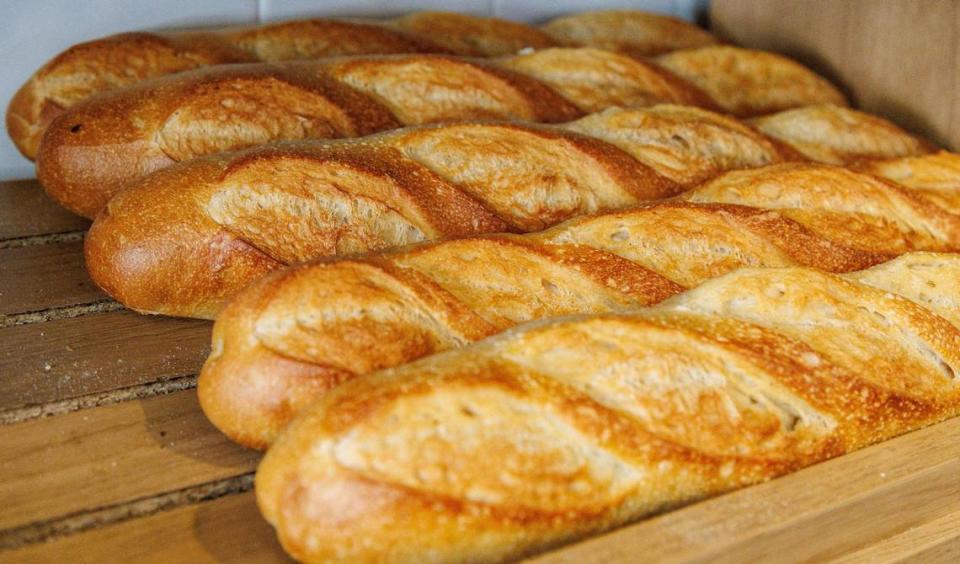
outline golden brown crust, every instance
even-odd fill
[[[414,13],[391,20],[388,25],[413,35],[428,38],[453,53],[470,56],[500,56],[513,54],[524,49],[540,49],[555,46],[556,42],[540,30],[524,24],[496,18],[475,16],[457,13],[425,11]]]
[[[610,51],[588,48],[573,49],[565,48],[553,48],[502,59],[498,62],[506,67],[539,80],[566,98],[584,112],[594,112],[613,107],[641,107],[664,103],[698,106],[707,109],[717,109],[711,98],[692,84],[667,72],[653,64]]]
[[[663,104],[640,111],[611,110],[587,116],[564,126],[567,129],[598,138],[617,146],[639,161],[655,169],[661,174],[686,187],[691,187],[728,170],[757,167],[775,163],[805,159],[787,146],[732,118],[693,107]]]
[[[750,117],[808,105],[819,104],[847,105],[845,97],[828,81],[793,60],[772,53],[729,46],[710,46],[700,48],[677,51],[654,59],[657,63],[678,76],[691,82],[709,95],[722,109],[740,117]]]
[[[272,23],[258,26],[222,29],[218,34],[224,41],[247,52],[258,61],[275,62],[349,55],[419,53],[444,53],[451,52],[425,35],[417,36],[395,30],[378,22],[351,21],[323,18]]]
[[[859,161],[851,165],[853,169],[877,175],[907,187],[938,205],[956,214],[960,214],[960,155],[945,151],[941,151],[922,156]]]
[[[937,205],[914,190],[876,177],[833,166],[803,163],[788,163],[759,169],[731,172],[681,195],[682,199],[693,202],[727,203],[775,209],[826,239],[869,253],[900,254],[916,250],[957,252],[960,241],[960,216]]]
[[[563,318],[530,324],[470,346],[348,382],[309,407],[273,445],[258,469],[256,488],[259,507],[290,554],[303,561],[461,559],[508,560],[620,525],[662,510],[758,482],[959,414],[960,406],[960,329],[919,303],[851,278],[796,267],[737,270],[644,312]],[[957,280],[960,270],[957,255],[924,255],[932,279]],[[893,277],[915,261],[880,266]]]
[[[121,34],[76,45],[58,55],[35,73],[15,94],[7,108],[6,121],[9,135],[23,155],[31,159],[36,157],[42,135],[51,121],[66,109],[96,93],[133,84],[151,78],[208,65],[254,61],[251,56],[208,33],[188,33],[168,34],[135,32]]]
[[[511,21],[441,12],[421,12],[392,20],[374,21],[327,19],[310,19],[251,26],[173,33],[136,32],[114,35],[74,46],[57,56],[36,72],[12,99],[6,115],[8,133],[25,157],[35,158],[42,135],[50,121],[65,109],[100,92],[137,83],[145,79],[215,64],[261,61],[273,62],[298,59],[348,55],[409,53],[449,53],[468,56],[502,56],[527,48],[544,48],[556,45],[555,41],[538,29]],[[625,18],[658,29],[667,19],[635,13],[604,17],[601,12],[590,15],[589,36],[576,44],[603,46],[610,42],[608,36],[622,39]],[[676,44],[671,40],[675,32],[663,33],[656,31],[654,40],[667,50]],[[689,35],[692,31],[686,28],[681,35]],[[666,22],[668,29],[679,24]]]
[[[776,146],[756,131],[723,117],[666,105],[647,109],[613,110],[558,127],[497,123],[457,123],[405,129],[353,141],[282,144],[213,157],[196,164],[185,163],[159,180],[136,183],[125,193],[124,205],[111,208],[109,226],[96,228],[90,238],[109,237],[127,241],[129,249],[136,249],[156,231],[155,220],[164,222],[164,229],[176,231],[176,224],[203,217],[202,225],[184,228],[227,232],[279,262],[290,263],[328,256],[363,252],[433,239],[499,231],[535,231],[580,214],[617,209],[673,195],[706,176],[728,170],[788,160]],[[228,290],[223,284],[211,295],[206,284],[199,284],[195,293],[177,283],[183,300],[172,299],[164,287],[169,277],[200,278],[212,267],[201,261],[191,264],[166,257],[161,246],[154,255],[138,257],[142,268],[134,277],[119,270],[94,268],[94,280],[117,296],[136,296],[138,300],[124,302],[136,309],[185,316],[209,315]],[[109,246],[109,251],[90,258],[95,262],[125,263],[125,246]],[[218,169],[213,181],[198,181],[191,167]],[[619,146],[579,133],[605,130]],[[144,212],[159,207],[168,210],[146,222]],[[157,202],[156,185],[163,182],[164,203]],[[697,174],[683,179],[683,168],[697,168]],[[229,280],[238,291],[245,280]]]
[[[342,137],[363,135],[400,125],[393,115],[377,102],[300,64],[254,64],[202,68],[173,77],[163,77],[111,92],[72,107],[50,123],[38,156],[37,176],[46,191],[64,207],[92,218],[125,184],[152,171],[200,155],[262,143],[275,138]]]
[[[704,30],[674,17],[628,10],[609,10],[588,12],[556,18],[541,26],[542,30],[562,45],[575,46],[590,46],[622,52],[637,57],[654,56],[675,50],[705,46],[717,43],[717,39]]]
[[[933,146],[919,137],[913,136],[885,119],[848,108],[827,104],[823,104],[789,110],[751,120],[751,124],[762,132],[788,144],[811,160],[831,164],[844,165],[860,160],[915,156],[926,154],[935,150]]]
[[[485,123],[452,124],[407,129],[353,142],[289,144],[215,158],[222,170],[213,183],[196,182],[188,165],[165,177],[164,228],[176,231],[176,225],[193,217],[205,217],[202,229],[226,232],[281,264],[387,248],[432,239],[507,230],[535,231],[580,214],[616,209],[675,194],[694,181],[722,172],[789,160],[756,131],[718,115],[667,106],[648,109],[608,111],[558,128]],[[958,217],[914,192],[869,176],[821,165],[787,164],[725,175],[682,196],[689,201],[748,205],[781,210],[778,215],[755,214],[741,219],[766,237],[797,240],[807,257],[799,262],[840,271],[859,268],[913,249],[952,251],[958,247]],[[92,238],[111,236],[128,244],[110,246],[91,261],[123,264],[127,253],[136,253],[141,268],[134,275],[112,268],[95,268],[95,280],[134,309],[186,316],[208,316],[249,280],[235,278],[214,286],[182,284],[177,298],[163,288],[172,279],[200,279],[213,267],[202,261],[177,263],[166,256],[162,245],[148,258],[136,251],[157,227],[136,210],[155,208],[155,182],[132,188],[126,199],[129,205],[112,210],[109,226],[96,230]],[[571,132],[566,130],[599,133],[622,148]],[[682,183],[676,172],[698,171]]]
[[[514,119],[524,121],[555,122],[566,121],[579,116],[580,112],[569,102],[545,85],[524,75],[507,70],[498,65],[476,60],[444,56],[400,55],[389,57],[356,57],[331,60],[324,69],[331,77],[376,99],[389,108],[405,126],[461,119]]]
[[[215,160],[195,162],[182,173],[176,165],[146,178],[143,185],[157,196],[149,206],[141,207],[135,198],[119,195],[102,211],[86,236],[84,248],[85,260],[89,273],[105,291],[128,304],[151,304],[170,299],[189,301],[198,314],[209,317],[215,314],[223,298],[236,292],[241,283],[256,279],[282,264],[213,223],[210,218],[180,204],[182,192],[167,180],[172,176],[182,177],[186,173],[197,186],[208,186],[215,181],[222,169]],[[161,254],[168,262],[167,267],[175,271],[188,265],[202,263],[209,270],[200,277],[195,269],[165,284],[141,285],[123,284],[124,279],[155,276],[156,263],[152,258]],[[128,228],[131,214],[151,228],[131,233]],[[144,313],[159,313],[147,307],[137,309]],[[176,217],[179,221],[171,222],[170,217]]]

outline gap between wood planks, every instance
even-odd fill
[[[82,241],[86,232],[85,230],[20,237],[9,238],[0,240],[0,250],[14,248],[29,246]]]
[[[38,418],[62,414],[133,400],[160,396],[179,391],[192,389],[196,387],[198,375],[190,375],[87,395],[38,405],[22,407],[0,412],[0,425],[6,425],[18,423]]]
[[[104,313],[126,309],[123,305],[110,299],[106,299],[90,303],[53,308],[47,308],[42,310],[6,315],[0,315],[0,328],[10,327],[55,320],[72,318],[97,313]]]
[[[0,532],[0,550],[7,550],[56,538],[133,519],[146,517],[160,512],[183,506],[197,504],[229,495],[247,492],[253,489],[254,472],[243,474],[128,502],[79,512],[46,522],[32,523]]]

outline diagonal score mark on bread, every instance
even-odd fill
[[[904,132],[886,120],[847,108],[829,104],[802,107],[754,119],[748,122],[767,135],[783,140],[812,160],[829,164],[850,164],[865,158],[871,159],[888,158],[932,152],[935,148],[925,141]],[[831,144],[824,144],[823,139],[831,139]]]
[[[339,106],[320,91],[277,78],[250,80],[230,78],[216,83],[201,85],[187,101],[170,114],[156,134],[159,148],[174,161],[179,162],[199,155],[225,151],[263,143],[279,138],[336,138],[357,136],[358,131],[350,116]]]
[[[741,117],[749,117],[776,112],[807,105],[820,104],[846,105],[844,96],[830,82],[796,62],[776,54],[760,51],[751,51],[747,55],[741,48],[721,45],[676,51],[656,58],[655,62],[675,75],[692,83],[716,101],[723,110]]]
[[[853,164],[854,169],[886,178],[918,192],[945,209],[954,213],[960,213],[960,155],[942,150],[936,153],[908,158],[897,158],[862,160]]]
[[[960,237],[960,216],[943,209],[928,199],[923,194],[871,176],[836,167],[799,163],[781,165],[774,168],[730,172],[682,195],[681,199],[693,202],[729,203],[775,209],[825,237],[836,240],[838,227],[842,230],[849,245],[866,251],[903,253],[912,250],[955,250]],[[840,223],[834,215],[841,215],[846,220]]]
[[[298,559],[416,558],[425,555],[452,561],[466,554],[483,561],[515,558],[621,525],[658,511],[759,482],[960,414],[960,328],[918,302],[854,281],[870,272],[839,276],[804,267],[737,270],[649,309],[627,314],[581,315],[526,324],[478,343],[350,381],[308,408],[271,448],[258,470],[256,489],[261,512],[276,528],[285,548]],[[917,252],[876,267],[893,279],[923,263],[927,281],[949,282],[947,293],[960,281],[960,258],[954,255]],[[357,535],[379,539],[375,544],[344,542]],[[843,331],[843,348],[834,331]]]

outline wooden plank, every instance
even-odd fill
[[[197,373],[209,351],[211,325],[210,321],[152,317],[124,310],[30,324],[0,328],[0,411],[67,399]]]
[[[0,182],[0,240],[74,231],[86,229],[90,222],[61,208],[46,195],[35,179]]]
[[[845,555],[836,560],[837,564],[854,564],[862,562],[870,562],[876,564],[909,560],[930,564],[939,562],[955,564],[960,561],[960,509],[954,512],[937,519],[927,522]]]
[[[754,561],[816,561],[837,556],[880,541],[896,533],[955,512],[960,504],[960,417],[800,471],[776,480],[721,496],[580,543],[534,560],[540,564],[595,562],[628,562],[640,555],[647,561],[749,562]],[[946,544],[960,537],[960,529],[941,529]]]
[[[163,563],[172,562],[231,562],[284,563],[292,561],[283,553],[270,526],[260,517],[252,491],[199,504],[186,506],[147,517],[23,547],[0,555],[0,559],[25,563],[40,563],[66,561],[101,562],[113,562],[122,554],[122,561]]]
[[[863,109],[883,115],[945,147],[960,150],[960,32],[960,0],[930,0],[923,2],[912,0],[849,0],[842,2],[831,0],[713,0],[710,5],[711,27],[720,35],[742,45],[778,51],[793,57],[840,83]]]
[[[71,241],[0,249],[0,316],[87,303],[108,299],[90,279],[85,268],[81,241]]]
[[[640,554],[644,561],[743,561],[762,560],[803,561],[827,554],[842,554],[865,541],[875,549],[855,552],[891,559],[916,555],[935,560],[952,553],[960,537],[960,527],[955,526],[960,490],[960,419],[955,419],[776,480],[709,500],[540,557],[537,562],[635,562]],[[182,507],[140,519],[32,545],[1,555],[15,561],[38,562],[61,560],[64,555],[80,555],[99,562],[105,554],[131,554],[131,560],[200,562],[240,560],[262,562],[282,561],[272,532],[256,511],[252,491],[205,503]]]
[[[122,503],[250,472],[254,469],[261,454],[235,445],[210,425],[200,410],[193,389],[148,399],[127,402],[0,427],[0,508],[0,531],[59,518],[82,511]]]

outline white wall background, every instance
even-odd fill
[[[0,0],[0,58],[3,62],[3,72],[0,76],[0,102],[4,111],[14,93],[35,70],[55,55],[73,44],[113,33],[133,30],[266,21],[308,16],[333,15],[385,16],[426,9],[464,12],[534,22],[570,12],[619,7],[627,7],[671,14],[690,19],[705,6],[707,0],[377,0],[163,0],[152,2],[113,0]],[[34,175],[32,163],[21,156],[9,139],[4,126],[0,147],[0,179],[28,178]]]

